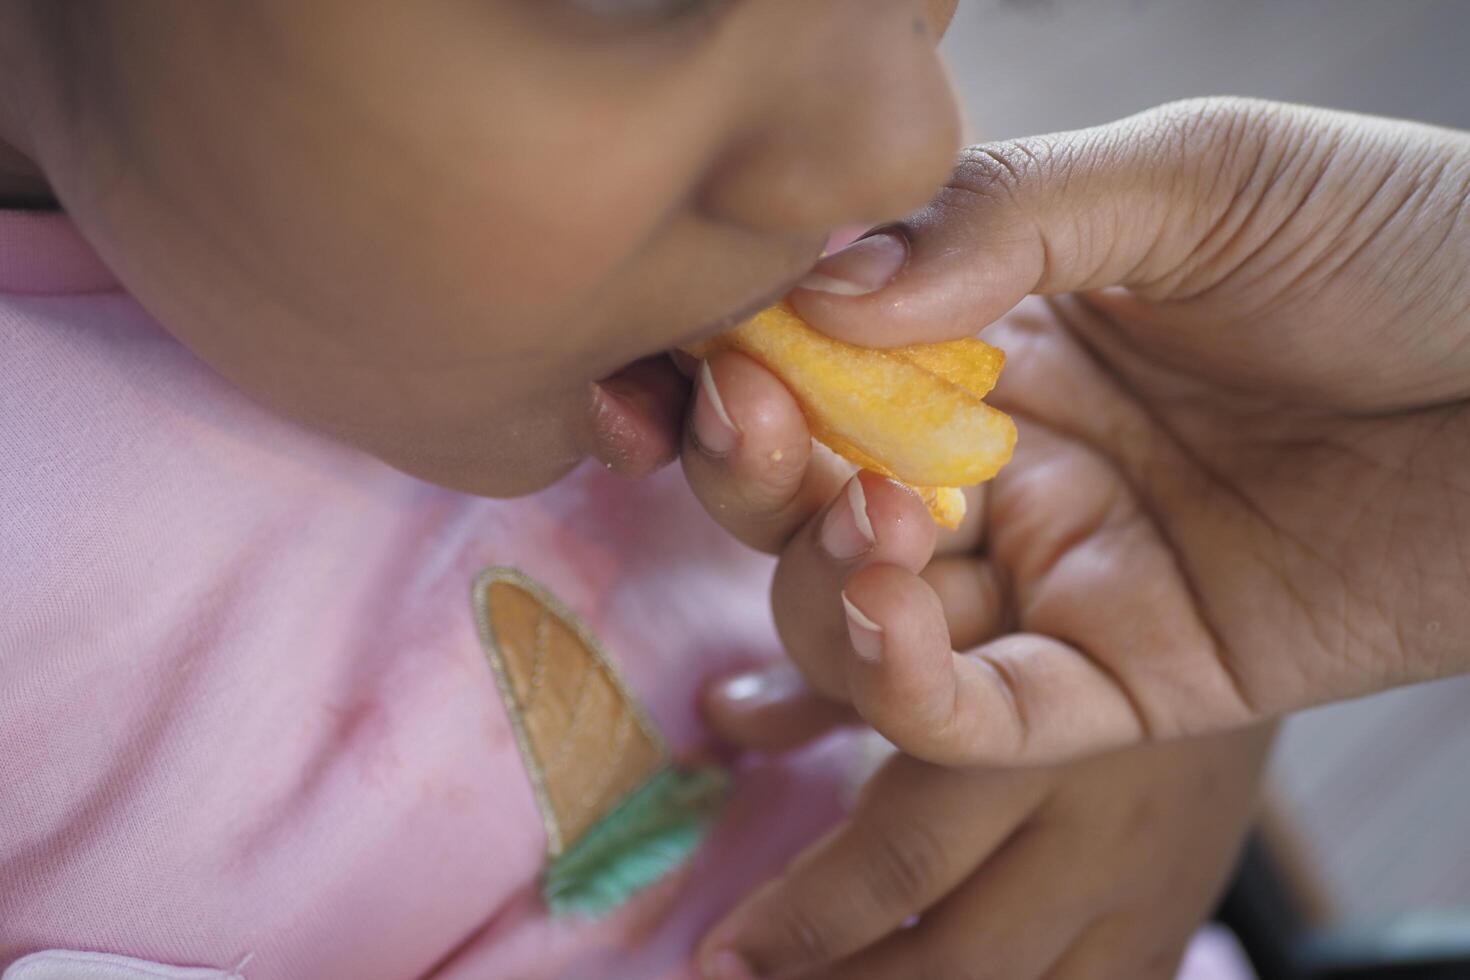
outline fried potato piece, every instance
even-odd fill
[[[861,348],[828,337],[807,326],[787,304],[780,304],[690,351],[700,357],[724,349],[735,349],[762,363],[785,383],[799,403],[814,437],[854,464],[908,484],[919,492],[938,524],[957,527],[966,509],[960,487],[988,480],[1011,458],[1016,429],[1009,417],[982,402],[998,378],[1005,357],[1001,351],[975,339],[884,349]]]

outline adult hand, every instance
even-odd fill
[[[736,354],[707,365],[684,458],[690,481],[717,519],[746,540],[781,553],[774,609],[791,654],[819,691],[848,701],[905,751],[945,764],[1046,762],[1144,739],[1184,736],[1247,724],[1299,707],[1470,669],[1470,273],[1470,136],[1414,124],[1258,102],[1208,100],[1172,105],[1098,129],[968,150],[948,187],[919,214],[828,259],[792,302],[818,328],[858,343],[895,344],[985,332],[1009,357],[992,403],[1016,416],[1022,434],[1015,459],[990,486],[970,525],[937,541],[915,498],[869,473],[839,494],[841,469],[810,458],[798,411],[776,380]],[[699,432],[713,420],[734,433],[713,451]],[[1006,314],[1032,292],[1049,298]]]

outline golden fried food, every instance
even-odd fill
[[[957,527],[966,505],[959,488],[989,479],[1011,458],[1016,429],[1009,417],[982,402],[998,378],[1005,357],[1001,351],[975,339],[884,349],[863,348],[838,341],[813,330],[783,303],[692,350],[698,357],[729,348],[751,356],[779,377],[797,399],[814,437],[854,464],[912,486],[921,495],[938,524]]]

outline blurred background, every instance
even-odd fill
[[[1216,94],[1255,96],[1399,116],[1470,129],[1470,2],[1455,0],[963,0],[945,45],[971,124],[981,140],[1035,134],[1102,123],[1171,99]],[[1412,909],[1470,908],[1470,681],[1469,677],[1306,713],[1288,724],[1274,760],[1272,792],[1337,916],[1381,918]]]

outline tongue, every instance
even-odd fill
[[[671,461],[677,455],[683,418],[690,385],[666,356],[660,355],[635,362],[595,385],[593,415],[594,455],[616,472],[633,477],[646,476]]]

